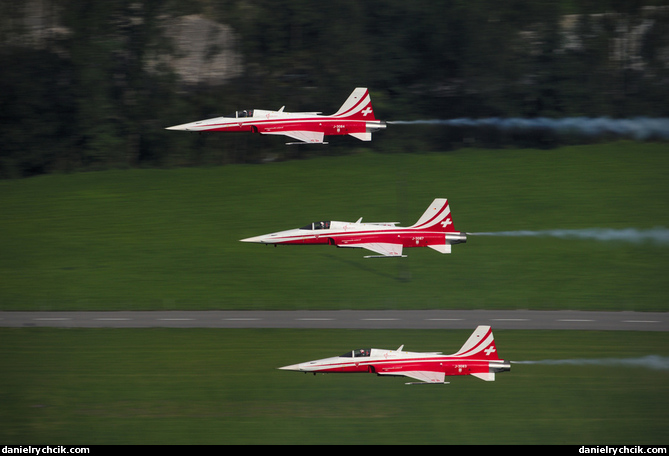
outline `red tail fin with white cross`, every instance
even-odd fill
[[[367,121],[376,120],[373,110],[370,96],[367,88],[356,88],[351,94],[341,107],[332,117],[340,117],[355,120],[363,120]]]
[[[453,355],[454,357],[473,358],[487,360],[499,360],[498,354],[496,348],[492,331],[491,326],[478,326],[459,351]]]
[[[430,205],[420,218],[411,228],[422,230],[452,232],[456,232],[454,227],[448,200],[443,198],[436,198]]]

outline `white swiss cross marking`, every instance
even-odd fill
[[[494,347],[492,346],[483,351],[486,353],[486,356],[490,356],[490,354],[496,351]]]
[[[450,219],[446,219],[445,221],[441,222],[441,224],[445,229],[448,225],[452,224],[452,221]]]
[[[367,108],[360,112],[364,115],[362,116],[367,116],[368,114],[372,113],[372,111],[371,107],[367,107]]]

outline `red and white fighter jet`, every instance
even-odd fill
[[[323,221],[311,223],[301,228],[277,232],[244,239],[240,242],[280,245],[334,245],[338,247],[363,248],[379,254],[366,256],[364,258],[407,257],[402,254],[403,248],[418,247],[428,247],[444,254],[450,253],[452,244],[466,243],[467,238],[466,233],[459,232],[454,229],[448,199],[436,198],[416,223],[409,227],[398,227],[396,222],[372,223],[362,223],[362,217],[355,222]]]
[[[445,384],[445,376],[470,375],[486,381],[495,381],[495,373],[510,371],[510,362],[499,359],[491,327],[479,325],[459,351],[451,355],[443,355],[439,352],[431,353],[403,352],[403,345],[396,350],[377,349],[373,348],[353,350],[340,356],[328,358],[281,367],[278,369],[308,373],[371,373],[381,376],[404,376],[419,380],[418,384]]]
[[[283,107],[276,111],[258,109],[238,111],[229,115],[169,127],[165,129],[204,132],[208,131],[251,132],[270,135],[284,135],[300,141],[292,144],[324,144],[324,135],[349,135],[363,141],[372,141],[372,132],[386,128],[386,122],[375,119],[370,96],[367,88],[356,88],[338,111],[330,116],[322,116],[320,112],[301,112],[295,113],[285,112]]]

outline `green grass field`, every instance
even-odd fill
[[[348,349],[364,347],[395,348],[404,343],[407,350],[455,352],[469,336],[469,331],[334,330],[84,329],[0,329],[0,441],[7,445],[85,444],[531,444],[666,445],[669,438],[669,370],[655,370],[638,367],[568,366],[512,364],[512,370],[498,375],[496,382],[485,382],[472,377],[451,377],[448,385],[406,386],[404,378],[383,378],[368,374],[350,375],[314,375],[276,370],[280,366],[338,354]],[[513,361],[553,359],[636,358],[651,354],[669,356],[669,335],[657,332],[499,331],[494,331],[500,356]]]
[[[328,247],[270,247],[240,243],[238,239],[299,226],[317,220],[399,221],[405,226],[414,223],[434,197],[449,197],[456,229],[469,232],[560,229],[669,227],[669,148],[667,144],[620,142],[546,150],[485,150],[467,149],[446,153],[381,155],[362,151],[343,157],[316,156],[317,148],[308,160],[253,165],[163,170],[125,170],[50,176],[0,182],[0,309],[68,310],[85,309],[315,309],[508,308],[667,311],[669,249],[667,245],[544,238],[469,237],[468,244],[454,246],[452,255],[441,255],[429,249],[406,249],[409,259],[363,260],[364,250]]]
[[[314,156],[306,160],[255,165],[163,170],[123,170],[0,181],[0,310],[227,309],[558,309],[667,311],[669,249],[668,245],[545,238],[474,237],[445,256],[428,249],[409,249],[407,259],[365,260],[361,250],[320,247],[275,248],[241,243],[237,240],[322,219],[415,222],[435,196],[449,198],[456,228],[468,232],[560,229],[669,227],[669,145],[623,142],[547,150],[462,150],[448,153],[380,155],[362,151],[344,157]],[[5,444],[571,444],[667,444],[669,371],[636,367],[517,365],[493,382],[456,377],[449,386],[407,387],[403,379],[358,375],[305,375],[275,370],[280,366],[337,354],[357,347],[395,348],[403,343],[409,351],[456,351],[470,331],[234,330],[1,328],[0,337],[0,440]],[[646,332],[515,331],[494,331],[501,356],[511,360],[619,358],[669,355],[667,334]]]

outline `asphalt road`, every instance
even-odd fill
[[[669,313],[558,311],[502,310],[497,311],[483,310],[394,310],[376,311],[337,310],[331,311],[74,311],[70,312],[50,311],[43,312],[33,311],[0,311],[0,327],[116,328],[260,328],[411,329],[472,329],[479,325],[490,325],[495,329],[593,330],[669,331]]]

